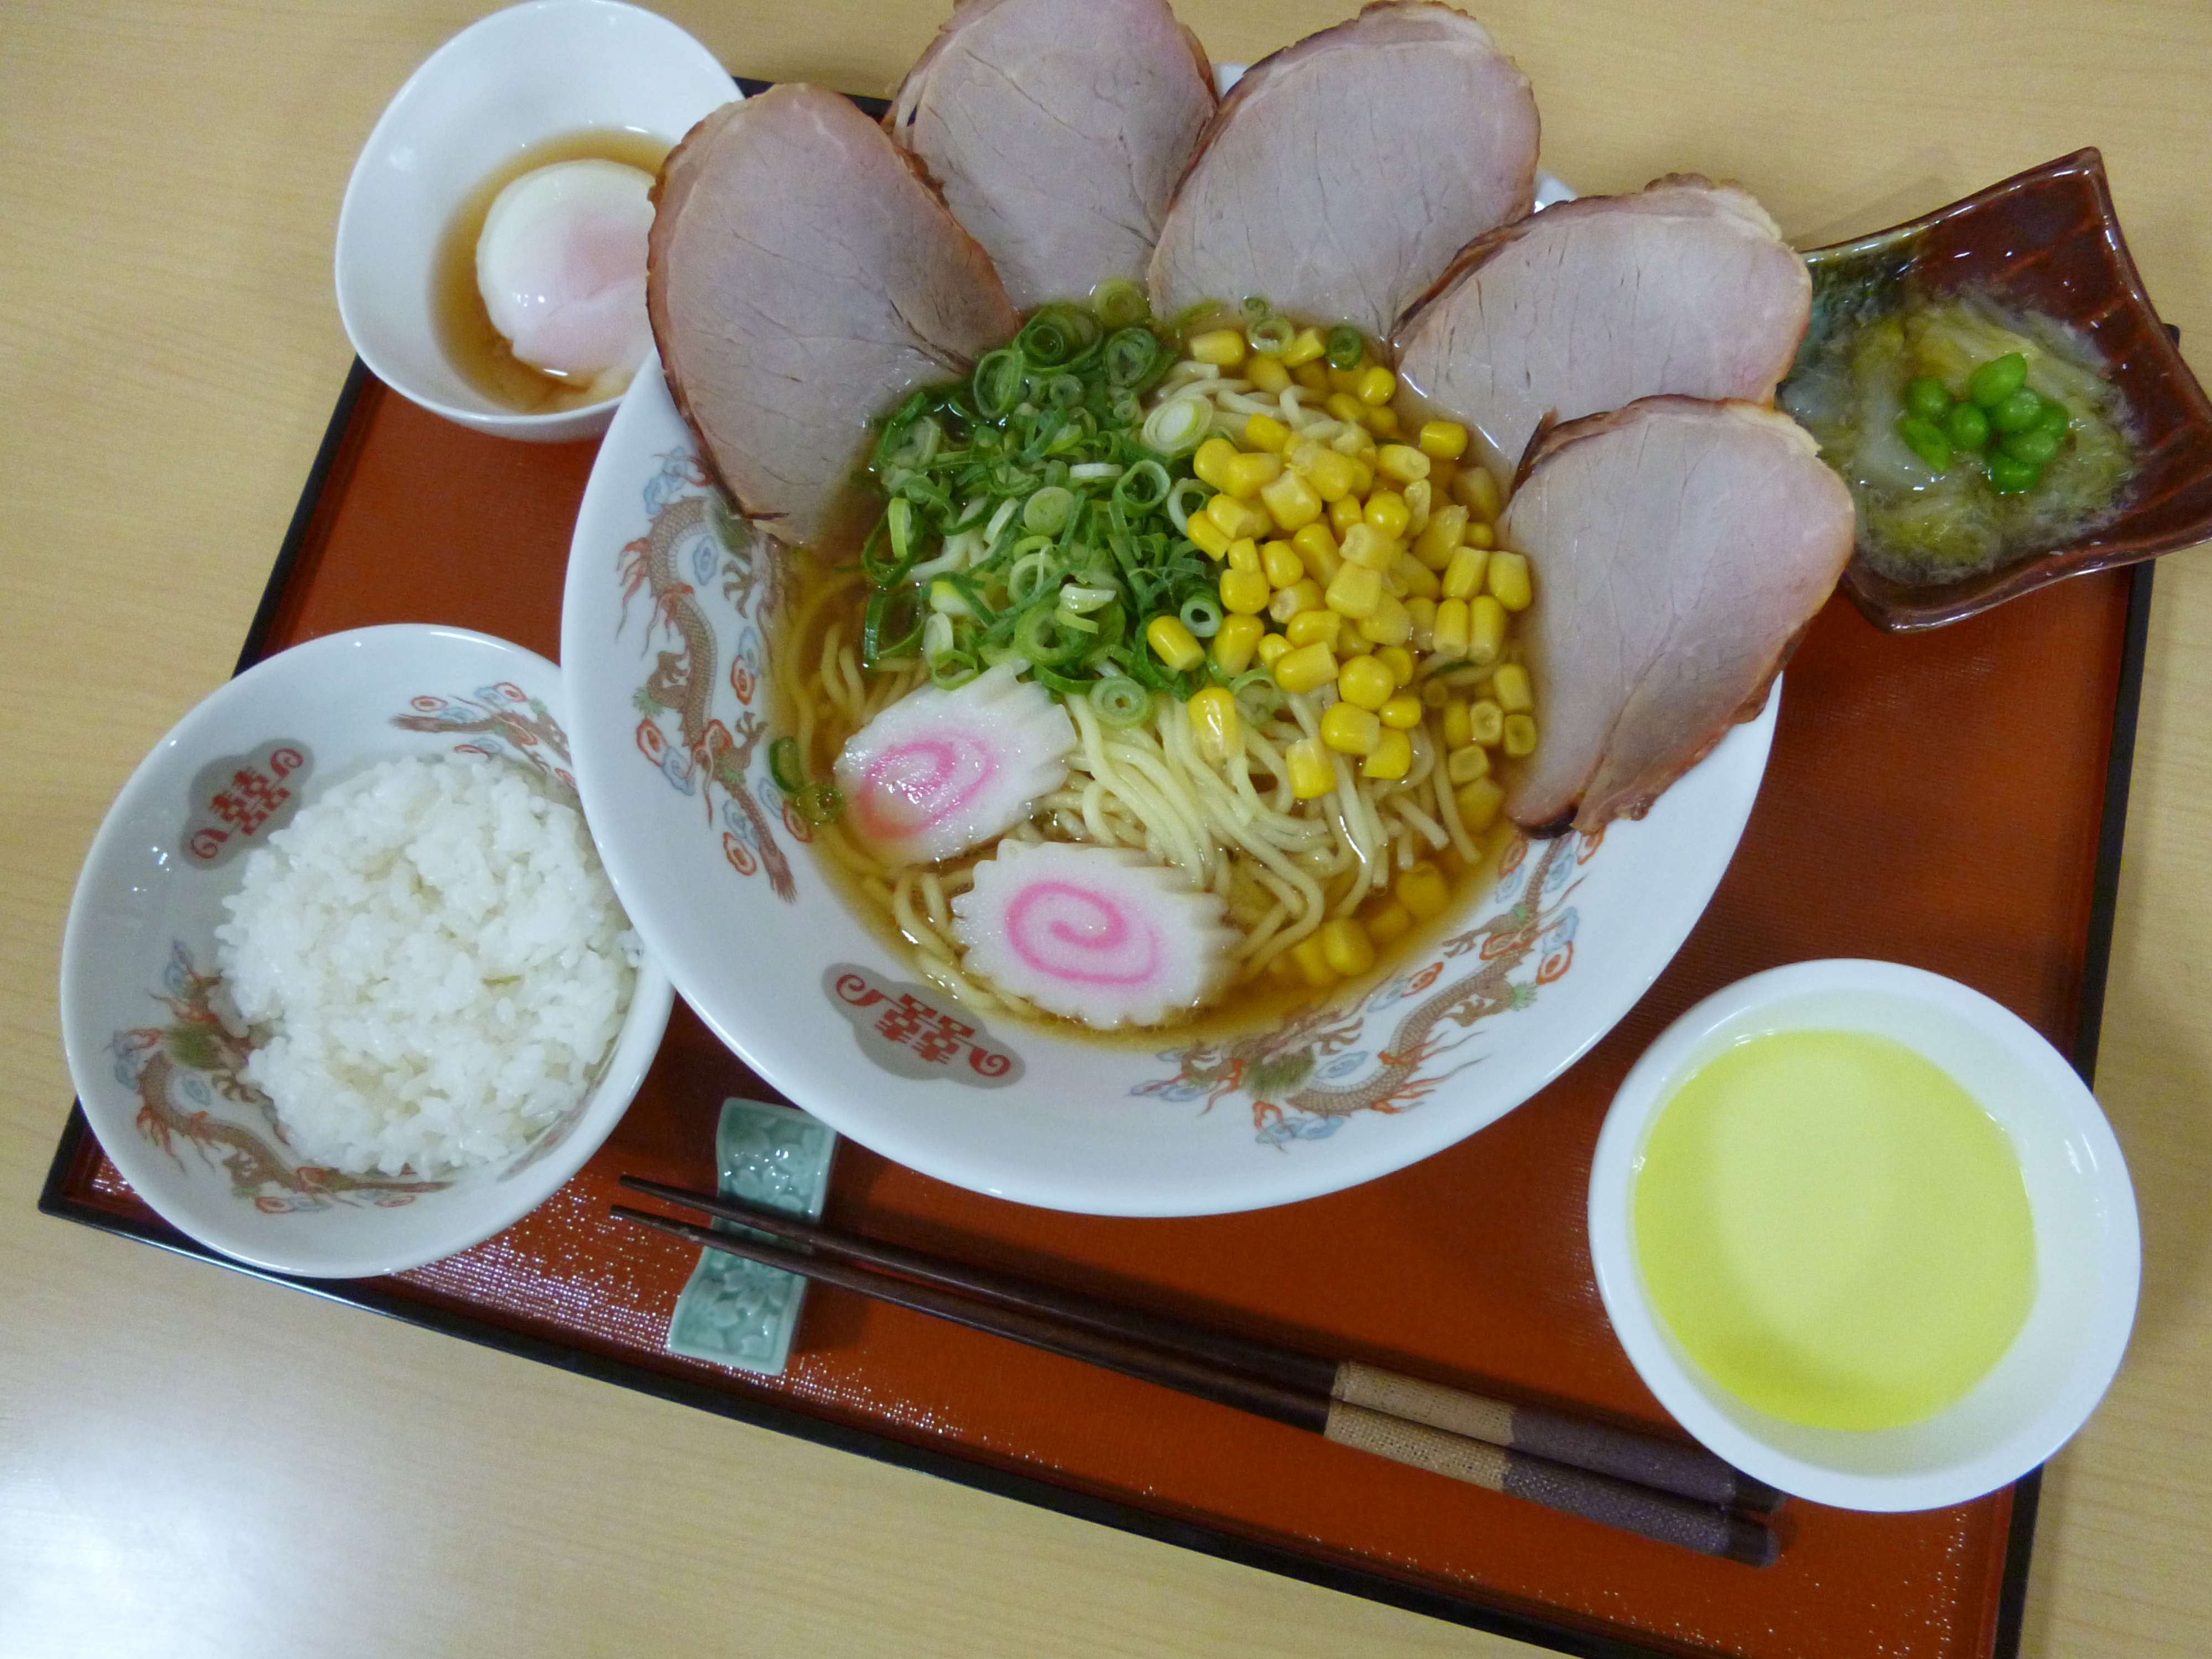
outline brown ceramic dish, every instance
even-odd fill
[[[1939,295],[1973,287],[2010,307],[2040,313],[2080,330],[2100,352],[2108,377],[2124,394],[2144,441],[2136,477],[2117,516],[2071,542],[1947,584],[1906,585],[1880,574],[1860,547],[1845,572],[1842,586],[1869,620],[1890,631],[1918,630],[1951,623],[2068,576],[2143,560],[2212,538],[2212,405],[2154,310],[2127,249],[2112,204],[2100,152],[2088,148],[2020,174],[1921,218],[1805,255],[1817,286],[1911,275],[1925,293]]]

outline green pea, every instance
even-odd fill
[[[1941,381],[1931,376],[1923,375],[1911,380],[1905,391],[1905,404],[1908,413],[1930,422],[1942,422],[1952,408],[1954,400]]]
[[[1942,422],[1942,428],[1951,443],[1958,448],[1971,451],[1979,450],[1988,442],[1990,435],[1990,419],[1978,405],[1968,402],[1954,405]]]
[[[1933,470],[1940,473],[1948,471],[1953,461],[1952,448],[1942,428],[1926,419],[1912,415],[1900,416],[1897,424],[1898,434],[1910,448]]]
[[[1975,371],[1969,382],[1969,396],[1973,402],[1986,409],[1993,409],[2023,387],[2027,367],[2024,355],[2013,351],[1984,364]]]
[[[2003,455],[2041,468],[2056,457],[2061,442],[2060,437],[2039,425],[2003,437],[2000,447]]]
[[[2035,429],[2045,430],[2063,437],[2070,428],[2070,416],[2065,405],[2058,401],[2045,398]]]
[[[2000,433],[2009,434],[2022,432],[2037,424],[2042,416],[2043,400],[2034,392],[2023,386],[2013,392],[1988,411],[1991,427]]]
[[[2033,487],[2041,477],[2041,468],[2032,463],[2000,452],[1989,457],[1989,471],[1991,486],[1999,494],[2021,494]]]

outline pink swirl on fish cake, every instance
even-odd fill
[[[877,840],[893,841],[915,836],[945,822],[966,807],[998,773],[998,758],[986,744],[964,733],[917,738],[890,747],[871,760],[862,775],[863,790],[854,805],[862,832]]]
[[[1162,953],[1158,933],[1140,922],[1133,926],[1127,908],[1108,895],[1061,880],[1034,882],[1012,899],[1005,912],[1007,943],[1024,963],[1038,972],[1074,983],[1098,986],[1129,986],[1147,983],[1158,974]]]

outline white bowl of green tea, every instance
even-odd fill
[[[650,343],[643,302],[647,190],[667,152],[702,117],[739,95],[732,80],[705,47],[671,21],[617,0],[533,0],[483,17],[431,54],[395,96],[365,144],[347,188],[336,239],[336,282],[341,319],[360,357],[386,384],[436,415],[495,435],[543,441],[580,440],[603,432]],[[479,276],[481,256],[491,296],[516,339],[501,332]],[[633,279],[621,268],[634,253],[635,316],[623,326]]]
[[[2023,1020],[1955,981],[1895,963],[1832,959],[1771,969],[1717,993],[1681,1017],[1638,1061],[1618,1091],[1595,1154],[1589,1198],[1590,1247],[1601,1297],[1631,1363],[1657,1399],[1700,1443],[1745,1471],[1808,1501],[1872,1511],[1918,1510],[1965,1502],[2008,1484],[2045,1461],[2084,1423],[2115,1375],[2132,1325],[2141,1268],[2136,1211],[2124,1158],[2095,1100],[2065,1060]]]

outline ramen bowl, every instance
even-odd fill
[[[78,883],[64,937],[60,989],[65,1048],[80,1103],[103,1148],[131,1188],[170,1224],[204,1245],[257,1267],[305,1276],[349,1277],[395,1272],[452,1254],[500,1231],[544,1200],[591,1156],[623,1115],[658,1048],[672,1003],[667,981],[648,958],[639,962],[626,1014],[593,1084],[580,1101],[504,1160],[447,1173],[352,1174],[307,1164],[286,1139],[267,1100],[240,1074],[258,1037],[237,1021],[218,978],[216,929],[241,882],[247,856],[328,787],[382,761],[462,750],[538,772],[556,800],[572,790],[559,669],[520,646],[458,629],[397,624],[328,635],[274,656],[217,689],[157,744],[125,787],[99,830]]]
[[[730,76],[702,45],[666,19],[613,0],[535,0],[490,15],[454,36],[422,64],[394,97],[366,143],[345,191],[336,240],[336,287],[341,318],[358,356],[386,384],[436,415],[495,435],[544,442],[589,438],[605,430],[619,400],[611,397],[567,410],[527,414],[495,401],[460,370],[447,351],[439,319],[438,250],[471,194],[529,150],[585,131],[638,134],[672,147],[703,116],[739,95]]]
[[[1904,965],[1856,959],[1805,962],[1759,974],[1715,994],[1681,1016],[1644,1054],[1620,1087],[1596,1146],[1589,1188],[1589,1245],[1601,1294],[1619,1338],[1644,1383],[1686,1429],[1726,1461],[1778,1488],[1815,1502],[1867,1510],[1913,1510],[1965,1503],[2017,1479],[2057,1451],[2093,1412],[2118,1368],[2133,1322],[2141,1269],[2137,1215],[2124,1158],[2098,1104],[2071,1066],[2038,1032],[1999,1003],[1954,981]],[[1686,1350],[1655,1308],[1638,1261],[1633,1212],[1635,1182],[1653,1126],[1682,1081],[1737,1043],[1769,1032],[1857,1031],[1898,1042],[1935,1064],[1997,1121],[2019,1162],[2033,1234],[2035,1283],[2023,1324],[1999,1359],[1962,1397],[1918,1421],[1869,1430],[1812,1427],[1764,1413],[1722,1386]]]
[[[1565,1069],[1632,1006],[1680,946],[1727,866],[1756,795],[1773,729],[1774,707],[1734,732],[1640,821],[1506,849],[1498,873],[1433,936],[1373,981],[1227,1038],[1142,1031],[1105,1038],[975,1013],[930,983],[849,905],[769,775],[775,620],[787,588],[782,552],[732,514],[709,483],[656,364],[647,363],[605,439],[578,518],[564,593],[562,640],[579,787],[603,854],[634,923],[694,1010],[762,1077],[840,1132],[928,1176],[1006,1199],[1073,1212],[1161,1216],[1237,1211],[1301,1200],[1372,1179],[1427,1157],[1493,1121]]]

